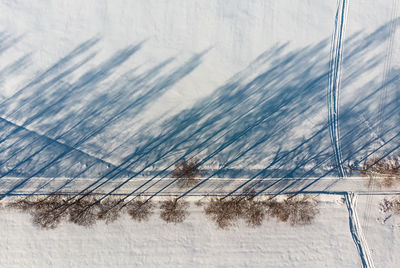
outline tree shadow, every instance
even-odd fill
[[[156,164],[164,169],[156,171],[150,179],[153,183],[146,182],[129,194],[143,193],[156,185],[163,177],[168,176],[168,171],[176,162],[194,157],[200,158],[200,164],[205,169],[206,179],[184,194],[192,192],[198,187],[206,188],[203,184],[213,177],[246,177],[250,179],[234,191],[249,184],[260,193],[272,188],[255,179],[266,178],[280,178],[284,180],[275,182],[273,192],[292,187],[308,187],[309,181],[296,180],[296,186],[286,178],[318,178],[329,176],[336,176],[336,163],[329,138],[326,101],[329,58],[329,45],[326,40],[315,45],[287,53],[282,45],[267,51],[248,67],[211,95],[199,101],[190,109],[184,111],[158,125],[156,129],[150,131],[135,140],[136,144],[140,144],[128,160],[140,171],[129,179],[133,179]],[[365,79],[366,74],[378,68],[387,61],[384,55],[379,54],[371,58],[368,53],[376,48],[383,47],[388,38],[392,21],[365,37],[358,33],[348,38],[343,60],[344,70],[341,88],[352,88],[354,95],[346,98],[345,106],[340,108],[340,133],[343,162],[345,166],[364,159],[372,154],[386,154],[398,149],[397,139],[399,131],[399,94],[396,90],[399,84],[398,70],[392,68],[384,81],[378,83],[375,76]],[[370,104],[378,103],[383,94],[387,94],[384,104],[379,108]],[[154,193],[157,194],[175,184],[173,181]],[[379,126],[379,138],[370,134]],[[148,133],[160,133],[149,139]],[[362,82],[361,86],[353,87],[356,81]]]
[[[34,177],[46,177],[52,180],[58,177],[70,177],[70,181],[78,177],[100,177],[111,169],[116,169],[119,176],[126,176],[130,172],[121,166],[116,166],[96,156],[91,149],[99,144],[103,135],[109,137],[121,130],[115,130],[116,126],[122,123],[126,128],[152,103],[162,96],[168,89],[195,69],[200,63],[205,51],[194,56],[180,66],[166,68],[174,59],[169,59],[144,71],[137,72],[137,67],[129,70],[115,80],[109,79],[122,64],[139,51],[143,43],[131,46],[119,51],[99,65],[86,71],[74,80],[73,76],[82,73],[82,68],[89,64],[97,54],[92,51],[100,39],[94,38],[83,43],[56,63],[0,104],[0,122],[1,126],[0,141],[0,178],[15,176],[15,184],[2,185],[7,195],[24,186]],[[111,150],[103,145],[103,151]]]
[[[93,177],[95,181],[76,194],[96,191],[116,178],[122,179],[112,190],[105,190],[105,196],[123,190],[128,183],[138,177],[150,178],[135,189],[124,189],[127,196],[144,193],[153,187],[156,195],[169,187],[184,195],[206,189],[207,181],[215,177],[247,178],[245,182],[231,192],[239,191],[245,186],[252,186],[259,195],[269,190],[274,193],[309,187],[311,181],[300,178],[316,178],[312,183],[325,176],[336,176],[337,165],[329,136],[327,97],[330,45],[327,39],[314,45],[289,51],[286,44],[276,46],[266,51],[247,67],[209,95],[196,102],[192,107],[167,118],[162,115],[131,132],[128,128],[140,120],[139,114],[172,86],[195,69],[201,62],[204,52],[194,56],[181,66],[162,74],[173,59],[167,60],[143,73],[131,70],[105,87],[103,83],[121,64],[138,51],[143,44],[128,47],[72,82],[67,82],[69,76],[96,56],[89,49],[99,40],[91,40],[76,49],[13,96],[2,103],[0,109],[4,133],[0,133],[0,159],[2,178],[12,175],[25,178],[6,188],[5,196],[22,187],[32,178],[41,176],[53,179],[62,176],[70,178],[63,184],[56,187],[58,192],[77,177]],[[369,56],[372,50],[383,47],[389,36],[390,22],[365,37],[358,33],[348,38],[344,45],[343,74],[341,84],[343,104],[339,114],[340,141],[344,167],[359,162],[373,154],[386,154],[398,149],[399,119],[399,71],[389,66],[380,81],[367,75],[389,61],[384,55]],[[174,180],[162,186],[158,183],[171,174],[171,169],[177,162],[194,157],[198,159],[205,179],[185,193],[179,192]],[[103,159],[119,153],[125,150],[117,164],[111,164]],[[28,129],[39,129],[43,138],[34,138]],[[272,183],[259,178],[283,178]],[[231,183],[224,179],[223,185]]]

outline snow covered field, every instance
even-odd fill
[[[90,230],[66,224],[55,230],[48,231],[38,230],[29,223],[28,216],[5,210],[0,210],[1,267],[123,267],[142,266],[305,267],[398,267],[400,256],[397,252],[398,227],[394,216],[383,224],[378,206],[383,194],[398,195],[398,189],[384,190],[370,188],[347,167],[357,167],[368,158],[399,154],[400,128],[400,0],[341,0],[333,1],[310,0],[202,1],[171,0],[167,1],[87,0],[50,1],[0,0],[0,196],[43,194],[58,191],[79,194],[86,190],[106,195],[117,194],[128,197],[141,193],[146,196],[236,194],[251,185],[259,194],[278,194],[301,191],[321,194],[321,214],[311,226],[293,227],[269,221],[260,228],[252,229],[242,225],[228,231],[217,230],[193,205],[188,221],[180,225],[167,225],[155,216],[148,224],[137,224],[125,218],[108,226],[100,224]],[[177,188],[170,174],[176,162],[196,157],[204,175],[201,183],[188,191]]]
[[[10,210],[2,210],[0,216],[2,227],[0,231],[1,238],[0,267],[108,267],[112,266],[125,267],[139,266],[152,267],[185,267],[189,266],[202,267],[361,267],[361,261],[349,230],[348,212],[342,196],[319,196],[323,200],[319,206],[320,214],[312,225],[294,227],[274,220],[267,220],[260,228],[251,228],[242,223],[227,230],[218,230],[214,223],[207,219],[199,207],[191,204],[189,217],[184,223],[175,225],[163,222],[156,213],[149,222],[141,223],[134,222],[126,215],[116,222],[109,225],[100,222],[90,229],[66,223],[53,230],[41,230],[30,224],[29,216]],[[398,267],[399,263],[398,253],[400,220],[394,216],[383,223],[384,218],[388,216],[381,212],[378,205],[386,196],[359,196],[357,210],[365,236],[370,248],[375,267]]]
[[[278,223],[274,220],[268,221],[259,228],[252,229],[243,224],[229,230],[220,230],[204,216],[200,209],[192,204],[188,220],[181,224],[165,224],[156,214],[148,223],[137,223],[126,217],[107,226],[101,223],[90,229],[68,224],[63,225],[54,230],[47,231],[39,230],[29,224],[30,219],[25,215],[12,212],[1,213],[0,218],[4,225],[0,232],[2,249],[0,261],[1,267],[83,267],[108,267],[112,266],[123,267],[143,266],[148,267],[185,267],[189,266],[204,267],[294,267],[358,267],[360,260],[349,231],[346,206],[337,199],[322,204],[320,215],[313,225],[301,227],[292,227],[288,224]]]

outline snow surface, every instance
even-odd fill
[[[312,225],[301,227],[295,227],[272,220],[267,221],[259,228],[249,228],[244,223],[227,230],[218,230],[214,223],[208,220],[200,208],[192,204],[189,218],[182,224],[168,224],[163,222],[156,213],[148,223],[137,223],[125,217],[109,225],[101,223],[90,229],[69,224],[63,224],[55,230],[43,231],[31,225],[29,216],[11,211],[1,211],[0,218],[4,225],[0,232],[2,250],[0,254],[0,267],[139,267],[189,267],[310,267],[358,267],[360,260],[349,232],[346,207],[341,201],[330,198],[331,200],[321,204],[320,215]]]
[[[400,267],[399,248],[399,243],[400,235],[399,231],[400,225],[400,217],[392,214],[382,212],[379,205],[383,200],[385,198],[390,199],[396,196],[384,195],[386,196],[379,195],[375,196],[358,196],[358,202],[359,204],[357,209],[362,229],[367,243],[368,243],[371,254],[371,256],[375,263],[375,267]]]
[[[181,225],[167,225],[155,218],[147,224],[136,224],[125,218],[109,226],[100,225],[88,230],[67,224],[53,231],[34,230],[26,216],[10,211],[0,212],[1,267],[108,267],[157,266],[356,267],[398,267],[400,257],[396,256],[397,226],[378,222],[378,197],[367,194],[397,194],[397,190],[366,189],[365,184],[345,168],[349,165],[356,166],[368,157],[398,153],[400,128],[400,38],[399,27],[400,5],[399,0],[344,0],[330,1],[310,0],[200,1],[79,0],[57,1],[0,0],[0,193],[4,195],[44,193],[57,190],[77,192],[87,188],[107,195],[113,193],[132,194],[144,191],[148,195],[174,195],[178,192],[169,176],[170,169],[181,159],[198,157],[204,171],[204,184],[187,194],[224,194],[242,190],[241,185],[254,186],[261,192],[277,194],[298,190],[330,194],[340,198],[334,202],[324,198],[321,215],[312,226],[297,228],[270,221],[259,230],[240,226],[230,231],[219,231],[193,207],[189,221]],[[346,202],[337,201],[347,196]]]

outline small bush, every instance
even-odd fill
[[[127,206],[127,212],[131,217],[132,219],[137,221],[140,222],[149,220],[150,216],[153,214],[154,210],[154,204],[150,201],[139,200],[135,200],[130,202]]]
[[[400,215],[400,198],[394,198],[390,200],[385,198],[380,204],[381,211],[382,211],[386,213],[390,212],[396,215]]]
[[[198,168],[198,164],[197,160],[188,161],[184,160],[176,164],[172,174],[173,177],[178,178],[177,183],[178,187],[181,188],[188,188],[193,186],[197,184],[199,180],[195,178],[201,175],[201,173]]]
[[[188,202],[180,200],[180,202],[176,199],[172,200],[162,201],[160,207],[161,213],[160,211],[160,216],[165,222],[170,223],[180,223],[184,221],[185,219],[189,214],[187,210],[189,206]]]

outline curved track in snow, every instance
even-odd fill
[[[327,101],[328,103],[328,117],[331,141],[338,169],[338,177],[345,177],[345,171],[342,164],[342,157],[340,147],[340,141],[338,121],[339,109],[339,95],[341,72],[342,57],[344,34],[347,14],[348,0],[339,0],[335,21],[335,27],[332,39],[330,60],[329,67],[329,81]]]
[[[342,155],[340,145],[339,120],[339,99],[343,50],[343,44],[349,0],[339,0],[335,21],[335,27],[332,39],[329,70],[329,85],[327,94],[329,131],[332,145],[337,166],[338,174],[339,178],[347,177],[346,171],[343,167]],[[363,268],[369,268],[374,267],[367,243],[363,235],[362,231],[355,208],[356,204],[356,196],[351,192],[347,192],[345,195],[345,199],[349,214],[349,222],[351,235],[359,253]]]

